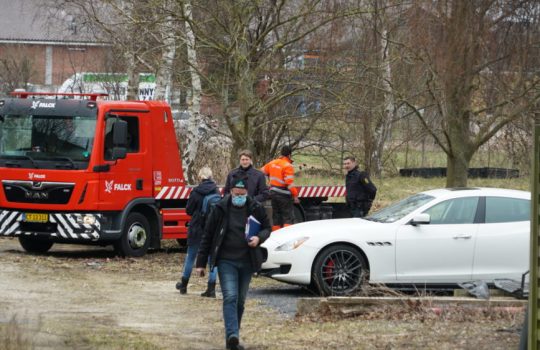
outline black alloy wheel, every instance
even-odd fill
[[[367,264],[363,256],[358,249],[344,244],[340,244],[324,248],[317,257],[314,264],[312,273],[315,286],[319,293],[326,296],[331,295],[343,296],[344,295],[349,295],[360,289],[367,273]]]

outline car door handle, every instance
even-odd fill
[[[472,238],[472,235],[468,234],[460,234],[452,237],[454,238],[452,239],[468,239]]]

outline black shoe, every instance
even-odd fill
[[[243,346],[239,344],[239,340],[238,337],[234,336],[232,336],[227,339],[226,348],[226,349],[231,350],[245,350]]]
[[[206,291],[202,293],[201,294],[202,297],[216,298],[215,288],[216,284],[215,282],[212,283],[208,282],[208,285]]]
[[[179,290],[180,294],[186,294],[187,292],[187,288],[189,280],[189,279],[182,277],[181,281],[176,283],[176,289]]]

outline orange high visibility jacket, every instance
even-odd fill
[[[262,172],[269,177],[271,189],[271,191],[274,187],[277,192],[281,192],[278,190],[290,191],[293,197],[298,197],[298,189],[294,187],[294,169],[291,160],[287,157],[283,156],[273,160],[268,163],[261,168]]]

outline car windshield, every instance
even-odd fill
[[[78,168],[75,162],[88,162],[92,151],[96,126],[96,117],[35,115],[6,115],[0,116],[0,159],[29,160],[34,164],[39,161],[66,162],[73,168]]]
[[[434,197],[429,195],[423,194],[416,194],[391,205],[376,212],[371,215],[367,216],[365,219],[378,222],[389,223],[394,222],[402,218],[428,202],[434,199]]]

